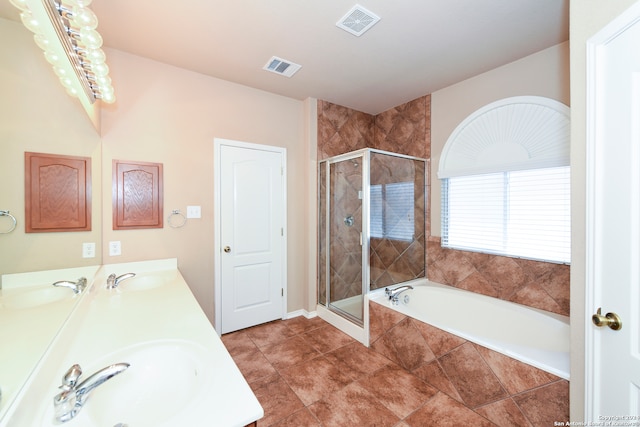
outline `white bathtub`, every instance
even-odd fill
[[[398,305],[392,305],[382,289],[369,293],[370,300],[465,339],[546,371],[565,379],[569,380],[569,349],[570,341],[568,317],[563,316],[494,298],[421,279],[407,283],[415,288],[400,294]],[[405,294],[410,298],[405,303]]]

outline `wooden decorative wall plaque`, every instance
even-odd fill
[[[159,163],[137,162],[114,160],[112,165],[113,171],[112,196],[113,208],[113,230],[152,228],[163,228],[163,165]]]
[[[91,231],[91,157],[84,157],[25,152],[25,233],[75,231]]]

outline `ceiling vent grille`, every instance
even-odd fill
[[[338,27],[356,36],[360,36],[374,25],[381,19],[378,16],[359,5],[357,3],[347,14],[336,23]]]
[[[301,67],[301,65],[273,56],[262,69],[288,77],[290,77],[298,71]]]

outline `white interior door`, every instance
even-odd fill
[[[219,279],[216,290],[216,314],[221,311],[220,322],[215,328],[222,334],[284,317],[284,311],[286,270],[285,265],[286,246],[285,225],[286,200],[285,193],[285,151],[281,148],[220,140],[216,140],[217,166],[217,181],[219,185],[219,197],[216,210],[219,223],[217,251],[219,260],[216,275]]]
[[[587,315],[596,314],[596,310],[601,306],[603,316],[607,313],[615,313],[620,317],[622,328],[614,331],[612,321],[600,316],[601,326],[596,326],[592,319],[587,319],[586,390],[586,421],[614,423],[605,425],[637,425],[640,421],[640,330],[639,326],[640,294],[640,41],[640,2],[613,21],[588,42],[588,99],[587,103],[588,133],[587,200]]]

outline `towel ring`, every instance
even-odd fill
[[[11,232],[15,229],[17,225],[17,221],[15,217],[7,210],[0,210],[0,216],[8,216],[13,222],[13,223],[10,227],[10,228],[4,231],[0,231],[0,234],[7,234]]]
[[[168,216],[167,220],[170,227],[175,228],[179,228],[184,226],[187,220],[184,214],[182,214],[179,210],[175,209],[177,210],[172,210],[171,214]],[[177,218],[179,219],[174,219],[175,216],[179,217]]]

